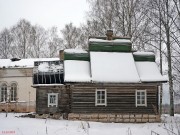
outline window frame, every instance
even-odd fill
[[[10,89],[10,96],[9,99],[10,97],[10,102],[15,102],[17,99],[17,91],[18,87],[17,83],[13,82],[12,84],[11,82]],[[15,87],[14,88],[14,86],[15,86]],[[12,88],[13,88],[13,89],[12,90]],[[13,100],[12,101],[12,99],[13,99]]]
[[[136,90],[135,99],[136,99],[136,104],[135,104],[137,108],[139,106],[143,106],[147,107],[147,90]],[[144,92],[144,104],[142,104],[142,99],[143,101],[142,96],[140,93],[140,103],[137,103],[138,102],[137,98],[138,94],[138,92]]]
[[[54,107],[52,106],[58,107],[58,93],[48,93],[48,107]],[[55,96],[55,103],[50,103],[50,96]]]
[[[107,106],[107,90],[105,89],[96,89],[95,94],[95,106]],[[106,103],[100,103],[96,102],[98,101],[97,97],[98,98],[97,92],[100,91],[104,91],[105,93],[104,97],[105,95],[105,100],[104,98],[105,102]],[[101,100],[102,100],[102,99],[101,98]]]
[[[7,101],[8,93],[8,85],[6,83],[2,83],[0,87],[0,102],[6,102]],[[5,86],[5,87],[4,88],[4,86]]]

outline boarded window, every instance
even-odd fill
[[[106,107],[107,103],[107,97],[106,90],[104,89],[97,89],[96,92],[96,99],[95,104],[96,106],[101,105],[105,105]]]
[[[146,90],[136,90],[136,107],[139,106],[147,106],[147,101]]]
[[[57,107],[58,105],[58,93],[49,93],[48,96],[48,107],[53,106]]]

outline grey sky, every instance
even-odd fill
[[[33,24],[38,24],[46,28],[48,28],[52,26],[56,26],[61,29],[63,28],[65,24],[72,22],[74,25],[79,26],[81,22],[84,22],[86,13],[84,12],[88,11],[88,5],[86,1],[87,0],[0,0],[0,30],[1,30],[5,27],[9,28],[10,27],[15,24],[19,21],[19,19],[25,18]]]

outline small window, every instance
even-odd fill
[[[96,96],[95,101],[96,99],[95,104],[96,106],[103,105],[107,106],[107,97],[106,90],[104,89],[97,89],[96,92],[96,94],[95,98]]]
[[[48,107],[52,106],[56,106],[57,108],[58,104],[58,93],[49,93],[48,96]]]
[[[136,90],[136,107],[139,106],[147,106],[147,101],[146,90]]]

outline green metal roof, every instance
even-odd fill
[[[149,55],[145,56],[144,54],[144,56],[140,55],[132,55],[134,56],[134,60],[137,62],[138,61],[146,61],[155,62],[155,55]]]
[[[86,61],[90,61],[89,53],[64,53],[64,60],[75,60]]]
[[[105,52],[131,52],[132,48],[132,44],[130,40],[130,38],[124,38],[116,37],[112,39],[114,40],[106,40],[106,38],[102,37],[96,37],[94,38],[90,38],[89,41],[89,51]]]

